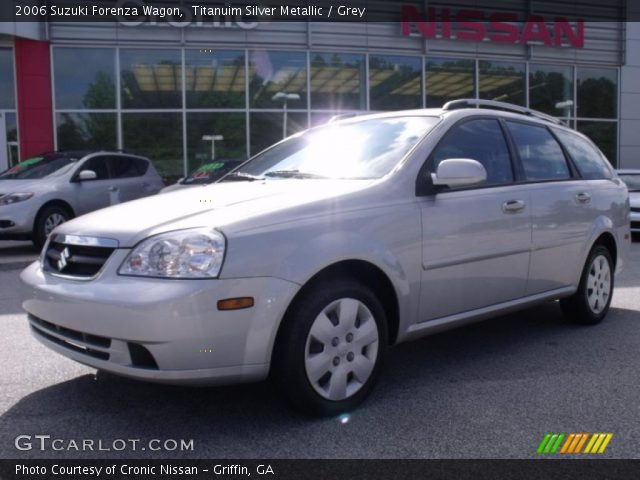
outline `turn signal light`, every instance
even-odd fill
[[[234,310],[250,308],[254,306],[254,297],[240,297],[238,298],[234,298],[219,300],[217,304],[218,310],[224,311],[229,310]]]

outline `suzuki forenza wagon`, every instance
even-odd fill
[[[86,365],[136,379],[190,385],[256,381],[271,375],[294,406],[315,414],[336,414],[353,408],[371,392],[389,346],[438,331],[557,298],[567,319],[578,324],[596,324],[606,316],[613,292],[615,272],[621,268],[630,240],[628,192],[599,150],[585,137],[544,114],[498,102],[458,100],[437,109],[376,114],[340,120],[290,137],[255,156],[213,185],[164,194],[115,206],[71,220],[52,231],[39,260],[21,273],[32,293],[24,303],[33,335],[48,347]]]

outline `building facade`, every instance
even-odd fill
[[[491,34],[492,24],[487,16],[486,35],[462,35],[441,25],[432,38],[418,20],[402,23],[248,22],[195,22],[187,24],[63,23],[6,26],[0,36],[0,167],[6,167],[40,152],[55,149],[121,149],[149,156],[166,179],[174,179],[216,158],[247,158],[289,134],[322,123],[338,113],[438,107],[448,100],[463,98],[495,99],[533,108],[558,117],[595,140],[614,166],[640,169],[640,51],[640,29],[636,23],[615,21],[585,21],[580,31],[577,22],[558,30],[550,20],[547,40],[537,26],[530,41]],[[615,20],[620,7],[613,2],[607,7]]]

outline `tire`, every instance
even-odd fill
[[[611,254],[605,246],[597,244],[593,247],[585,263],[577,292],[573,295],[560,301],[562,311],[566,319],[575,324],[588,325],[594,325],[600,323],[606,315],[609,309],[614,287],[614,267]]]
[[[387,322],[384,308],[370,289],[355,281],[347,279],[317,284],[295,301],[286,316],[279,335],[274,360],[274,375],[280,391],[294,408],[311,415],[320,416],[338,415],[352,410],[368,396],[378,378],[387,348]]]
[[[57,226],[69,220],[71,216],[67,210],[57,205],[51,205],[44,208],[39,212],[34,225],[32,240],[33,243],[36,248],[41,249],[44,245],[49,234]]]

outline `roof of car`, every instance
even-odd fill
[[[551,124],[555,126],[569,128],[562,120],[542,112],[509,103],[489,100],[473,99],[459,99],[448,102],[440,108],[417,109],[400,111],[364,113],[347,113],[333,117],[328,123],[337,123],[344,124],[353,123],[367,119],[382,118],[390,118],[406,116],[427,116],[462,115],[472,113],[487,115],[496,115],[530,120],[542,124]]]

